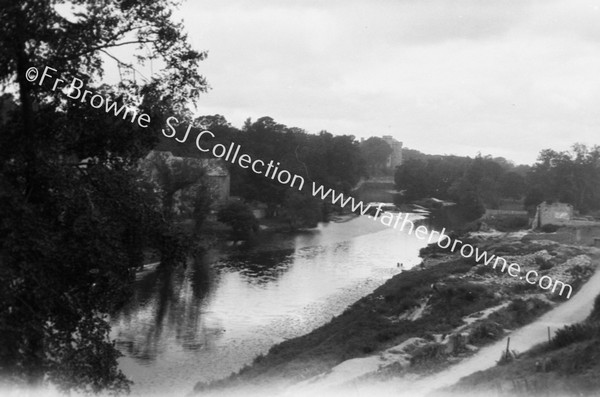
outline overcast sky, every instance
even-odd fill
[[[316,133],[323,129],[336,134],[350,134],[360,137],[392,135],[409,147],[428,153],[475,155],[479,152],[505,157],[519,163],[533,163],[542,148],[565,150],[574,142],[597,144],[600,123],[600,1],[578,0],[511,1],[453,0],[358,1],[188,0],[177,15],[183,18],[194,48],[210,52],[201,67],[212,88],[199,102],[198,114],[223,114],[234,126],[241,127],[244,119],[270,116],[280,123]]]

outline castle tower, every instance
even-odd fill
[[[392,152],[388,158],[386,165],[388,169],[394,170],[398,166],[402,164],[402,149],[403,143],[397,140],[393,137],[389,135],[385,135],[381,138],[392,148]]]

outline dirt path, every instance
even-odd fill
[[[515,331],[508,335],[511,339],[510,349],[522,353],[537,344],[547,340],[547,327],[550,327],[552,333],[565,325],[579,322],[588,317],[592,309],[595,297],[600,293],[600,270],[598,270],[573,298],[540,317],[537,321]],[[398,396],[424,396],[435,390],[449,386],[457,382],[460,378],[496,365],[496,361],[500,358],[501,353],[506,347],[506,338],[482,349],[473,356],[453,366],[446,370],[427,378],[408,382],[404,379],[395,380],[379,386],[375,386],[376,390],[381,388],[382,395],[391,394]],[[356,388],[357,395],[367,395],[368,385],[364,390],[364,394]],[[372,395],[373,391],[372,384],[370,394]]]
[[[550,327],[552,333],[565,325],[579,322],[588,317],[592,309],[595,297],[600,293],[600,271],[597,271],[575,296],[551,311],[545,314],[536,321],[510,334],[511,341],[509,349],[524,352],[537,344],[548,340],[547,328]],[[504,339],[482,349],[475,355],[452,367],[445,371],[419,382],[423,389],[429,391],[454,384],[461,378],[475,372],[494,366],[499,358],[501,353],[506,346],[506,337]]]
[[[421,379],[396,378],[387,382],[356,384],[340,388],[324,388],[321,394],[327,396],[343,396],[347,397],[360,396],[424,396],[438,389],[449,386],[457,382],[460,378],[491,367],[495,365],[506,345],[506,337],[501,340],[483,348],[473,356],[437,374]],[[548,337],[547,328],[550,327],[552,333],[565,325],[579,322],[587,318],[592,309],[595,297],[600,293],[600,270],[598,270],[573,298],[545,314],[536,321],[507,335],[511,338],[510,349],[519,352],[524,352],[539,343],[546,341]],[[285,395],[296,396],[305,395],[301,389]]]

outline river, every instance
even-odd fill
[[[210,251],[200,260],[170,271],[149,267],[138,274],[133,297],[129,304],[112,319],[112,335],[124,356],[120,360],[120,368],[134,383],[132,395],[184,395],[190,392],[196,382],[220,379],[239,369],[278,342],[304,334],[327,322],[361,297],[367,294],[400,271],[396,264],[401,261],[406,269],[419,263],[418,252],[425,242],[405,233],[385,226],[366,217],[359,217],[345,222],[320,224],[317,229],[295,234],[273,234],[253,248],[235,247]]]

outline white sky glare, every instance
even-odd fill
[[[474,156],[479,152],[505,157],[518,163],[533,163],[541,149],[567,150],[574,142],[596,144],[600,123],[600,1],[584,0],[424,0],[333,1],[217,0],[187,0],[175,16],[183,19],[193,47],[210,52],[200,68],[213,89],[199,99],[198,114],[221,114],[239,128],[246,118],[272,117],[279,123],[302,128],[313,134],[321,130],[360,137],[392,135],[406,146],[428,153],[442,153]]]

